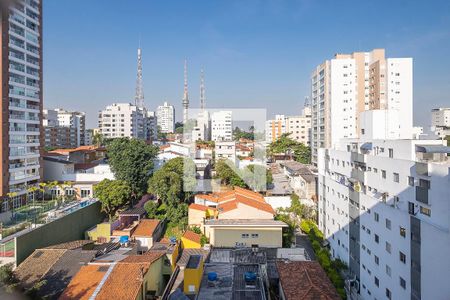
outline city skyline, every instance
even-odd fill
[[[110,1],[107,7],[98,2],[89,3],[89,10],[84,9],[86,2],[46,1],[43,6],[46,11],[44,65],[45,73],[44,104],[46,108],[60,107],[87,112],[87,127],[95,127],[98,111],[111,102],[134,102],[136,71],[136,50],[141,36],[143,55],[143,77],[146,107],[153,110],[165,101],[173,104],[180,113],[183,94],[183,62],[186,57],[189,63],[189,81],[190,107],[199,108],[200,69],[205,69],[208,106],[217,108],[238,107],[269,107],[268,117],[278,114],[299,114],[306,96],[310,95],[310,76],[315,66],[336,53],[348,53],[356,51],[368,51],[374,48],[386,48],[386,54],[391,57],[412,57],[414,61],[414,123],[427,129],[430,125],[430,112],[432,108],[445,106],[448,101],[445,95],[450,92],[448,72],[449,61],[444,58],[449,51],[450,19],[446,2],[435,3],[439,10],[422,2],[413,5],[389,4],[389,11],[382,5],[367,4],[363,6],[350,3],[340,7],[341,13],[336,15],[333,4],[318,4],[307,1],[295,2],[257,1],[243,3],[231,2],[203,6],[201,10],[196,3],[176,3],[171,5],[143,2],[120,10],[119,2]],[[383,13],[383,17],[366,25],[364,11]],[[318,21],[314,17],[319,11],[324,25],[310,26]],[[174,9],[184,12],[174,18]],[[119,13],[124,22],[116,22]],[[357,22],[365,24],[364,31]],[[178,122],[183,114],[177,113]],[[72,61],[66,57],[79,57]],[[276,101],[278,106],[270,105]]]

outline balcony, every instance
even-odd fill
[[[364,154],[363,154],[356,152],[351,152],[351,160],[356,162],[365,163],[365,158]]]
[[[359,169],[353,168],[351,172],[351,176],[352,178],[357,180],[362,183],[366,182],[365,181],[365,171]]]
[[[428,192],[428,188],[417,186],[416,187],[416,201],[418,201],[425,204],[429,204]]]
[[[417,175],[422,176],[429,176],[429,167],[428,163],[424,162],[416,162],[416,171]]]

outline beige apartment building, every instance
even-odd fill
[[[294,116],[276,115],[274,119],[266,121],[266,142],[270,143],[277,140],[282,134],[289,133],[290,138],[305,145],[310,145],[311,131],[311,108],[306,106],[303,110],[301,115]]]
[[[334,146],[343,138],[358,138],[361,134],[359,127],[360,113],[367,110],[384,110],[386,115],[386,135],[391,138],[411,138],[412,118],[412,75],[412,58],[385,58],[385,49],[375,49],[369,52],[355,52],[351,54],[336,54],[334,58],[326,61],[316,67],[313,71],[311,77],[312,121],[311,135],[312,159],[313,163],[317,164],[317,148],[329,148]]]

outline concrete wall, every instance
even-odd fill
[[[54,221],[37,228],[21,236],[15,238],[15,249],[16,265],[18,265],[36,249],[70,241],[84,239],[84,234],[86,230],[99,223],[104,219],[104,215],[100,212],[101,206],[101,202],[96,202]]]

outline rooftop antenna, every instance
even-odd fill
[[[142,77],[142,55],[141,44],[141,40],[139,37],[139,45],[137,53],[138,55],[137,77],[136,82],[135,105],[138,106],[136,107],[143,108],[144,106],[144,95]]]
[[[204,73],[203,69],[201,69],[200,84],[200,107],[203,112],[204,110],[206,105],[205,90],[204,77]]]
[[[310,107],[311,103],[310,104],[310,100],[308,96],[305,97],[304,107]]]
[[[183,124],[187,124],[188,118],[189,99],[188,94],[188,88],[187,69],[187,61],[185,58],[184,65],[184,90],[182,103],[183,107]]]

